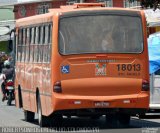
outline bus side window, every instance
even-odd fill
[[[18,34],[18,39],[17,52],[17,60],[20,61],[21,61],[21,58],[22,48],[21,44],[22,46],[22,29],[19,29]]]
[[[18,40],[19,32],[18,30],[18,35],[16,32],[15,34],[15,38],[16,50],[16,59],[18,62],[18,50],[17,52],[18,48],[17,50],[18,46],[18,42],[19,38]]]
[[[21,40],[21,45],[20,43],[21,47],[21,62],[23,62],[23,41],[24,41],[23,37],[24,33],[23,35],[23,30],[22,28],[21,37],[22,37]]]
[[[44,41],[46,45],[50,42],[48,41],[49,35],[49,25],[45,25],[45,36],[44,37],[45,41]]]
[[[43,61],[44,47],[44,26],[42,24],[39,28],[40,30],[40,34],[39,32],[40,38],[40,46],[39,44],[40,51],[39,49],[40,53],[40,55],[39,59],[40,57],[40,62],[44,62]]]
[[[48,60],[49,56],[48,58],[49,52],[49,38],[48,40],[49,36],[49,25],[45,25],[45,42],[44,46],[45,44],[44,48],[45,47],[44,51],[45,49],[44,54],[44,62],[48,62]]]
[[[22,62],[26,61],[25,60],[26,52],[26,41],[27,33],[27,29],[24,28],[23,31],[23,37],[22,50]]]
[[[19,34],[15,34],[16,36],[16,47],[17,45],[16,52],[16,60],[19,61],[18,51],[19,52],[18,50],[19,46],[19,40],[20,32],[19,28],[17,33]]]
[[[39,29],[38,32],[39,40],[38,41],[39,47],[38,45],[39,49],[39,54],[38,59],[39,57],[39,62],[42,62],[43,60],[43,46],[41,42],[41,31],[42,31],[40,26],[37,28]]]
[[[35,43],[37,46],[38,42],[38,38],[39,40],[38,35],[38,29],[39,31],[38,27],[35,27]]]
[[[48,54],[49,52],[48,57],[48,62],[50,62],[51,58],[51,50],[52,46],[51,48],[52,42],[52,26],[53,25],[49,24],[49,32],[48,30],[49,34],[48,40],[49,44],[49,48],[47,49],[49,49]]]
[[[31,38],[30,51],[31,51],[30,54],[30,61],[33,62],[34,60],[34,51],[35,37],[35,27],[32,27],[31,30],[32,30],[31,33]]]
[[[40,37],[41,35],[40,40],[40,44],[44,44],[44,26],[41,26],[41,32],[40,32],[41,34]]]
[[[48,45],[47,44],[47,40],[45,36],[47,33],[46,34],[47,29],[45,25],[44,27],[44,32],[43,37],[44,39],[43,48],[44,46],[43,51],[43,62],[46,63],[47,61],[47,53],[48,55],[47,51],[47,47]]]
[[[51,51],[51,47],[52,33],[52,28],[51,24],[47,24],[46,26],[45,24],[45,40],[44,49],[43,56],[43,60],[45,63],[49,63],[50,61]]]
[[[26,33],[27,31],[26,35],[27,33],[26,42],[26,56],[25,61],[28,62],[29,60],[29,54],[30,40],[30,29],[28,27]]]
[[[38,62],[39,48],[38,44],[39,46],[38,41],[39,36],[38,38],[38,32],[39,28],[37,26],[35,29],[35,39],[34,52],[34,62]]]
[[[31,59],[31,44],[32,34],[32,30],[29,26],[29,57],[28,61],[32,60]]]

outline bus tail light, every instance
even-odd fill
[[[142,91],[149,91],[149,86],[150,88],[149,83],[147,80],[143,80],[142,83]]]
[[[53,91],[57,93],[61,93],[62,91],[61,82],[59,81],[55,83],[53,89]]]

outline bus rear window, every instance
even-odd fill
[[[140,17],[125,16],[111,15],[92,15],[88,16],[78,16],[62,18],[60,19],[59,32],[59,51],[62,55],[77,54],[98,53],[141,53],[143,50],[143,37],[141,19]]]

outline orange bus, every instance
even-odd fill
[[[25,121],[33,121],[34,119],[35,113],[38,113],[38,121],[40,126],[46,126],[46,124],[50,123],[54,125],[61,124],[63,116],[84,116],[97,119],[102,115],[106,115],[106,122],[111,125],[116,123],[120,125],[129,125],[130,117],[137,114],[142,114],[148,110],[149,106],[149,75],[146,24],[146,20],[143,11],[130,9],[112,8],[107,8],[102,5],[104,4],[92,3],[83,3],[67,6],[62,6],[57,9],[50,9],[48,13],[20,19],[16,21],[16,67],[15,82],[16,106],[24,109]]]

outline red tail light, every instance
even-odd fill
[[[14,82],[13,81],[9,81],[5,84],[8,86],[14,86]]]
[[[62,83],[58,81],[58,82],[55,83],[53,89],[53,91],[57,93],[61,93],[62,91],[61,84]]]
[[[142,83],[142,91],[149,91],[150,85],[149,87],[149,82],[147,80],[143,80]]]

